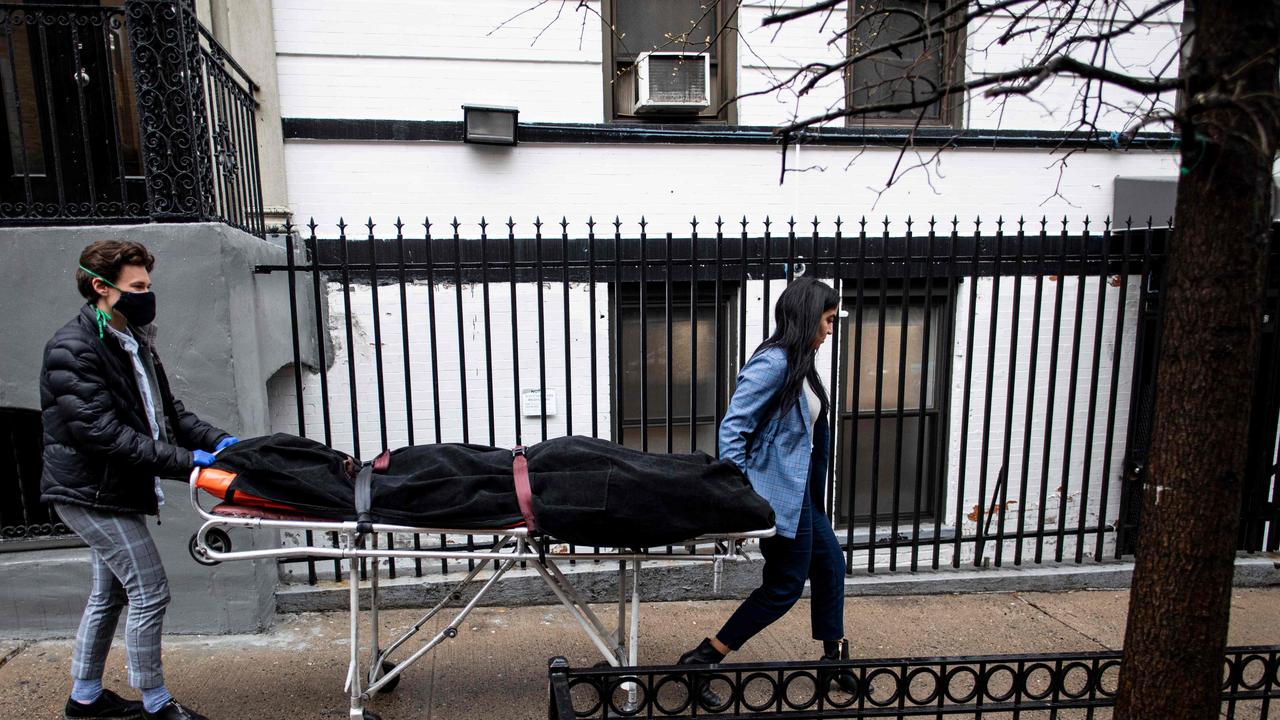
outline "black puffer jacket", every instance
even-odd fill
[[[164,427],[161,436],[174,442],[152,440],[144,403],[144,397],[136,381],[131,357],[112,334],[100,338],[92,306],[85,305],[77,317],[58,330],[46,346],[40,384],[43,428],[42,501],[81,505],[117,512],[156,514],[154,476],[183,477],[193,468],[191,448],[211,451],[226,434],[189,412],[171,394],[164,370],[146,332],[134,330],[141,352],[151,356],[164,410]]]

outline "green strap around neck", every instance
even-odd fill
[[[94,309],[95,311],[95,318],[98,329],[99,338],[102,339],[105,335],[105,329],[109,324],[112,318],[111,313],[103,310],[97,306],[95,301]],[[104,282],[115,289],[120,290],[114,283],[82,265],[77,266],[87,274]]]

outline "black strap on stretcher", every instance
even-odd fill
[[[385,472],[389,468],[390,450],[385,450],[371,462],[362,464],[357,473],[354,485],[354,494],[357,533],[362,536],[373,532],[373,520],[371,512],[372,496],[372,474]],[[513,476],[518,505],[530,535],[537,534],[528,469],[525,446],[519,445],[512,449],[513,463]],[[546,546],[545,536],[538,544],[539,555],[545,558]]]
[[[372,532],[373,524],[371,513],[372,491],[372,475],[376,472],[384,472],[389,468],[390,450],[385,450],[371,462],[363,464],[357,474],[354,486],[354,495],[356,514],[357,532],[362,535]]]

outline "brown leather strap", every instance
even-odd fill
[[[527,461],[525,455],[525,446],[521,445],[512,449],[513,459],[513,470],[514,482],[519,509],[525,521],[527,529],[530,533],[536,532],[536,527],[533,509],[532,494],[528,473]]]
[[[390,455],[390,450],[383,450],[372,462],[373,471],[377,473],[384,473],[389,469]]]

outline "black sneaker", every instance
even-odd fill
[[[98,699],[91,703],[83,704],[68,698],[64,711],[64,720],[76,720],[92,718],[98,720],[135,720],[143,717],[144,707],[140,701],[126,700],[113,692],[104,689]]]
[[[206,716],[200,714],[191,709],[180,704],[175,700],[171,699],[155,713],[144,712],[142,717],[146,720],[209,720]]]

